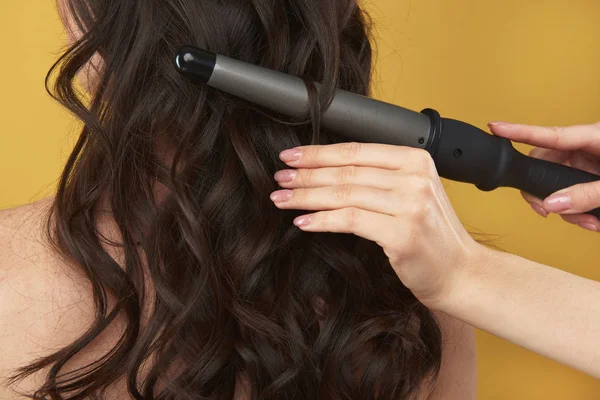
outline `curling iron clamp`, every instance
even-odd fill
[[[600,180],[599,176],[577,169],[523,155],[514,148],[510,140],[491,135],[465,122],[441,117],[437,111],[430,109],[417,112],[367,97],[338,89],[329,108],[322,116],[321,121],[323,127],[352,141],[388,144],[424,149],[430,153],[440,176],[451,180],[473,184],[482,191],[491,191],[499,187],[510,187],[527,192],[542,199],[559,190],[578,184]],[[178,72],[196,82],[200,82],[276,112],[295,118],[305,118],[309,111],[308,92],[304,81],[300,78],[216,54],[191,46],[184,46],[177,53],[173,62]],[[600,207],[588,213],[600,218]]]

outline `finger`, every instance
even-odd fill
[[[600,181],[575,185],[569,188],[557,192],[545,199],[543,205],[544,209],[550,212],[565,214],[580,214],[600,207]]]
[[[397,220],[391,216],[377,213],[357,208],[350,207],[328,211],[323,211],[298,217],[294,220],[294,224],[305,231],[316,232],[351,233],[377,243],[384,248],[391,238],[399,243],[403,242],[401,237],[402,231],[391,228],[397,225]]]
[[[585,152],[577,151],[563,151],[539,148],[535,148],[528,154],[532,157],[545,160],[556,163],[558,163],[595,174],[600,174],[600,161],[598,157]]]
[[[575,152],[571,157],[568,164],[569,166],[595,174],[600,176],[600,160],[599,158],[588,153],[580,152]]]
[[[596,232],[600,231],[600,224],[597,218],[591,215],[587,214],[576,214],[572,215],[561,215],[562,219],[569,223],[577,225],[584,229]]]
[[[542,205],[543,207],[543,199],[540,199],[526,192],[521,191],[521,194],[524,199],[529,203],[535,204],[541,207]]]
[[[435,168],[431,155],[426,151],[421,149],[381,144],[352,142],[327,145],[305,146],[284,151],[280,154],[280,158],[289,165],[298,168],[308,168],[337,167],[349,165],[363,166],[394,170],[403,169],[414,170]]]
[[[398,173],[394,170],[366,167],[351,166],[310,169],[288,170],[279,171],[275,174],[275,178],[282,187],[287,188],[310,188],[348,184],[367,186],[388,190],[397,187]]]
[[[384,214],[393,215],[398,208],[398,199],[395,198],[392,191],[357,185],[340,185],[325,187],[276,191],[271,195],[271,199],[279,209],[318,210],[330,210],[351,207],[361,208],[367,210]]]
[[[596,155],[600,155],[600,144],[598,143],[600,136],[600,124],[572,126],[570,127],[542,127],[518,124],[498,123],[490,123],[489,127],[493,134],[499,136],[518,142],[529,144],[535,146],[558,150],[583,150],[591,152]]]
[[[545,218],[550,214],[543,208],[543,200],[536,197],[526,192],[520,191],[522,192],[520,192],[525,201],[527,201],[531,207],[536,213]]]
[[[537,159],[541,159],[556,163],[565,163],[569,158],[572,154],[572,152],[540,148],[535,148],[530,151],[529,156]]]

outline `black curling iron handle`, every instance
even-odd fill
[[[439,175],[448,179],[475,184],[481,190],[490,191],[500,187],[511,187],[531,194],[539,198],[543,199],[557,191],[579,184],[600,181],[600,176],[577,169],[551,162],[530,157],[517,151],[509,140],[488,134],[480,129],[463,122],[445,118],[441,118],[440,131],[436,139],[431,145],[429,150],[435,162]],[[600,208],[587,212],[600,218]]]

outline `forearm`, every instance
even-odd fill
[[[600,378],[600,283],[512,255],[489,250],[484,252],[475,265],[468,269],[468,276],[449,299],[439,309],[467,323],[533,351]]]

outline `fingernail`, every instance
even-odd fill
[[[290,190],[279,190],[281,191],[276,191],[271,194],[270,199],[274,202],[285,202],[290,200],[292,196],[292,191]]]
[[[280,153],[280,159],[285,162],[297,161],[300,160],[302,153],[299,149],[295,148],[293,149],[286,150]]]
[[[548,214],[548,212],[542,207],[535,203],[532,203],[530,204],[533,210],[540,215],[545,218],[547,218]]]
[[[488,125],[491,126],[496,126],[505,125],[508,123],[499,121],[495,121],[493,122],[489,122]]]
[[[278,171],[275,175],[275,179],[279,182],[289,182],[293,181],[296,177],[297,176],[297,172],[293,170],[280,170],[282,171]]]
[[[299,217],[294,220],[294,224],[299,227],[304,227],[308,226],[311,222],[311,216],[302,216],[300,217]]]
[[[568,210],[572,208],[572,202],[570,196],[567,194],[556,194],[547,198],[544,202],[544,209],[549,212],[560,213]]]
[[[594,224],[585,222],[581,222],[583,223],[577,224],[581,227],[587,230],[598,232],[598,226]]]

